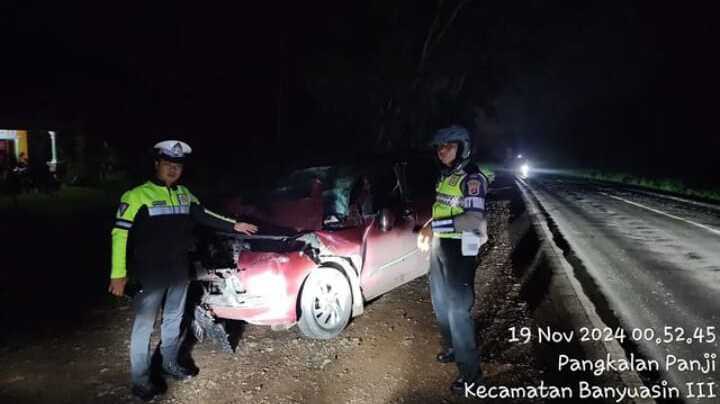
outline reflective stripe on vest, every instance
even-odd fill
[[[464,196],[462,191],[461,184],[466,175],[464,172],[460,174],[453,174],[442,179],[438,184],[436,188],[436,200],[433,205],[432,212],[433,221],[437,221],[445,219],[450,219],[463,213]],[[462,238],[462,232],[450,232],[444,231],[442,232],[434,232],[435,236],[442,238]]]
[[[172,215],[188,215],[190,212],[190,205],[185,205],[183,206],[158,206],[148,207],[148,212],[149,216]]]

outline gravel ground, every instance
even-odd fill
[[[393,291],[370,304],[363,315],[354,319],[339,338],[328,341],[309,340],[301,337],[297,329],[275,332],[266,327],[246,325],[235,353],[222,353],[208,342],[193,346],[192,357],[201,371],[198,377],[186,382],[169,381],[166,394],[153,401],[172,403],[447,403],[473,401],[452,396],[447,388],[456,375],[456,366],[439,364],[433,360],[440,348],[440,337],[432,312],[427,277],[421,277]],[[0,401],[16,403],[46,402],[61,403],[134,403],[129,390],[128,348],[132,313],[128,302],[118,302],[111,307],[97,307],[74,331],[61,335],[45,332],[45,337],[12,342],[0,349]],[[541,378],[542,372],[535,360],[531,345],[514,345],[507,342],[509,327],[534,326],[526,305],[519,297],[520,282],[513,274],[509,229],[510,213],[508,200],[495,200],[490,205],[490,229],[495,239],[495,245],[484,258],[477,275],[475,312],[482,355],[482,367],[490,384],[510,386],[537,384]]]

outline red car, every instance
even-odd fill
[[[313,338],[328,339],[337,336],[354,316],[362,315],[365,303],[428,272],[429,266],[428,256],[417,249],[416,240],[419,229],[431,216],[433,177],[426,167],[414,172],[418,191],[409,193],[405,172],[411,172],[406,163],[393,164],[375,164],[371,170],[362,170],[351,167],[318,167],[294,172],[262,201],[252,205],[233,199],[227,201],[226,210],[242,220],[259,224],[261,234],[250,236],[226,235],[232,239],[227,244],[232,251],[232,264],[223,268],[203,268],[198,277],[204,289],[200,310],[196,312],[195,332],[201,337],[217,325],[216,319],[244,320],[248,323],[271,326],[275,329],[285,329],[297,324],[303,335]]]

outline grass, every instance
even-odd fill
[[[578,169],[574,170],[563,170],[562,175],[592,179],[636,186],[653,190],[661,191],[720,202],[720,188],[692,188],[686,185],[682,180],[674,178],[654,178],[642,177],[628,173],[616,172],[605,172],[597,170],[587,170]]]
[[[38,193],[25,193],[17,195],[16,202],[12,196],[0,194],[0,212],[7,213],[20,213],[33,216],[71,216],[78,213],[91,211],[95,212],[110,209],[118,203],[120,193],[113,189],[81,187],[77,186],[63,186],[60,190],[52,194]]]

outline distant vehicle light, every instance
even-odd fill
[[[527,178],[529,176],[530,168],[529,164],[525,163],[520,167],[521,175],[523,178]]]
[[[517,159],[522,159],[523,157],[523,155],[522,154],[518,154],[517,157]]]

